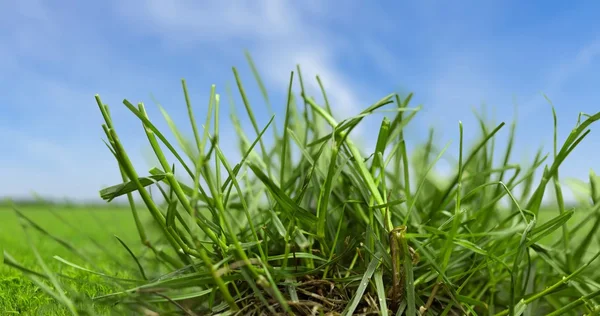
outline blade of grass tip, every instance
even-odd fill
[[[290,110],[290,130],[298,135],[303,135],[305,131],[309,129],[308,124],[310,123],[305,123],[303,120],[301,111],[299,111],[297,103],[297,97],[293,94],[291,95]],[[304,140],[300,142],[302,148],[305,141]]]
[[[141,275],[144,280],[148,280],[148,279],[145,272],[143,267],[138,259],[133,252],[126,244],[122,239],[115,235],[114,236],[119,242],[127,251],[136,263],[136,265],[137,265]]]
[[[543,152],[543,147],[540,146],[537,151],[533,162],[529,168],[529,172],[524,173],[528,176],[522,178],[523,183],[523,187],[520,200],[525,201],[530,195],[531,191],[533,187],[534,177],[534,171],[536,171],[542,163],[549,155],[547,154],[542,158]]]
[[[464,170],[473,160],[477,158],[478,153],[484,148],[489,140],[497,134],[497,133],[506,123],[502,122],[476,145],[468,157],[464,160],[464,164],[461,165],[461,170]],[[446,199],[448,199],[455,186],[458,184],[459,175],[457,174],[451,182],[450,186],[449,186],[436,204],[436,205],[433,209],[437,210],[441,208],[445,203]]]
[[[568,271],[573,271],[573,266],[572,257],[570,253],[570,240],[568,227],[565,222],[562,228],[562,237],[565,257]],[[559,170],[556,170],[553,180],[559,212],[561,214],[565,212],[564,200],[559,178]],[[557,128],[558,121],[555,108],[553,105],[551,106],[552,110],[554,127],[553,136],[553,141],[554,159],[556,159],[557,153],[557,140],[558,126]]]
[[[324,87],[322,82],[320,78],[321,77],[317,75],[316,78],[322,94],[326,108],[329,114],[333,116],[333,112],[332,112],[330,104]]]
[[[266,87],[257,69],[249,51],[245,50],[244,53],[247,61],[250,67],[254,77],[258,85],[262,95],[266,103],[267,109],[269,111],[269,115],[274,116],[275,114],[271,105]],[[275,138],[277,138],[278,132],[275,124],[274,123],[273,128]]]
[[[243,102],[250,120],[257,136],[260,132],[257,122],[244,89],[242,85],[241,80],[236,68],[232,68],[236,81]],[[264,162],[267,166],[267,172],[271,178],[271,163],[268,157],[268,151],[267,151],[262,138],[259,141],[259,142],[263,156]]]
[[[72,315],[79,315],[79,314],[73,302],[66,296],[65,291],[58,280],[54,274],[49,268],[39,253],[29,234],[27,225],[28,221],[24,221],[21,213],[15,209],[16,213],[19,217],[22,228],[25,233],[25,238],[37,261],[55,290],[53,290],[45,285],[41,282],[38,284],[44,291],[52,296],[56,299],[67,308]],[[36,280],[34,277],[32,280]]]
[[[205,153],[206,142],[207,142],[209,138],[209,134],[210,122],[212,115],[213,111],[213,107],[216,102],[216,87],[213,83],[210,90],[208,106],[207,115],[203,128],[204,131],[202,139],[199,145],[199,150],[200,156],[198,157],[199,161],[198,169],[202,167],[202,163],[207,156]]]
[[[293,70],[290,75],[290,78],[288,90],[288,96],[286,110],[284,125],[284,129],[282,142],[280,170],[280,183],[283,184],[285,183],[285,177],[287,168],[286,167],[286,162],[291,155],[292,154],[288,154],[289,138],[289,134],[288,129],[290,117],[290,111],[292,95],[292,88],[294,76]]]
[[[426,168],[427,164],[429,164],[429,160],[432,152],[433,150],[434,134],[435,130],[432,126],[429,130],[428,138],[427,142],[425,146],[425,149],[422,154],[422,161],[417,161],[419,167],[419,172],[423,173],[423,172]]]
[[[141,120],[144,125],[145,129],[149,129],[154,135],[160,139],[162,143],[166,146],[184,168],[191,178],[195,175],[187,165],[183,159],[171,144],[166,138],[147,117],[144,113],[138,110],[135,106],[125,99],[122,103],[137,117]],[[114,128],[109,129],[114,131]]]
[[[157,104],[159,110],[163,116],[176,140],[180,147],[187,156],[193,161],[196,154],[192,151],[192,147],[188,141],[180,131],[176,124],[166,110],[159,104]]]
[[[471,169],[475,170],[476,176],[473,177],[472,181],[479,183],[487,183],[491,181],[491,173],[484,172],[493,168],[493,155],[495,147],[495,138],[491,138],[490,141],[483,148],[479,158],[474,165],[471,165]],[[488,135],[488,128],[486,122],[486,108],[484,107],[481,115],[474,107],[473,110],[474,114],[479,123],[482,136],[484,137]],[[481,201],[479,202],[477,207],[481,207],[482,202],[489,199],[489,188],[485,187],[481,193]],[[464,178],[463,177],[463,182],[467,183]],[[467,173],[471,170],[467,169]]]
[[[151,247],[150,242],[146,234],[145,229],[140,219],[136,204],[131,193],[135,189],[135,185],[132,184],[133,190],[127,193],[127,198],[134,221],[141,241],[145,246]],[[111,127],[110,119],[111,120],[109,109],[108,105],[103,105],[98,95],[96,99],[100,108],[104,108],[106,112],[106,119],[110,120],[106,122],[107,126]],[[117,163],[122,179],[124,183],[130,183],[128,180],[127,174],[119,163]],[[115,159],[118,162],[117,156],[115,150],[109,146],[109,148],[115,157]],[[106,136],[110,138],[110,133],[105,128]],[[102,197],[102,190],[100,194]]]
[[[214,147],[219,147],[219,124],[220,102],[220,95],[216,93],[215,97],[215,101],[214,124],[214,134],[213,138],[215,139]],[[215,159],[215,165],[216,187],[217,191],[222,187],[221,176],[221,159]],[[218,191],[222,194],[223,191]],[[215,157],[217,156],[215,152]]]
[[[381,124],[376,144],[375,153],[375,158],[379,153],[383,155],[386,147],[387,147],[389,132],[391,123],[387,117],[384,117]],[[377,168],[381,167],[383,173],[385,166],[381,165],[378,159],[374,159],[371,168],[371,173],[374,174]]]
[[[215,189],[211,187],[212,183],[212,174],[207,169],[207,165],[204,163],[208,161],[214,146],[211,144],[208,154],[205,154],[206,143],[209,137],[208,130],[210,126],[210,120],[213,109],[213,102],[216,102],[216,97],[215,92],[216,86],[213,84],[210,89],[208,107],[208,111],[205,123],[203,127],[204,131],[203,136],[201,140],[197,137],[198,156],[195,162],[194,189],[192,196],[191,204],[193,207],[192,212],[193,217],[196,217],[196,214],[200,214],[196,210],[196,205],[201,193],[204,198],[208,200],[208,197],[200,184],[200,178],[203,174],[205,181],[213,191]],[[215,214],[214,207],[214,199],[212,203],[208,203],[210,212]],[[190,114],[190,120],[195,121],[194,116]],[[191,237],[196,241],[197,237],[195,235]],[[197,128],[195,128],[195,136],[197,133]],[[217,113],[214,114],[218,117]],[[217,133],[214,134],[218,137]]]
[[[193,110],[186,83],[185,79],[181,79],[182,88],[184,93],[185,100],[187,109],[187,112],[193,132],[197,148],[199,153],[200,153],[202,147],[201,146],[201,142],[197,126],[193,112]],[[211,86],[211,92],[213,88]]]
[[[313,132],[313,136],[315,139],[319,137],[319,133],[316,127],[317,122],[309,120],[309,106],[305,98],[302,97],[304,108],[303,115],[304,119],[304,123],[308,125],[306,127],[304,130],[304,138],[303,147],[306,148],[308,144],[309,134],[310,130],[314,131]],[[301,65],[296,65],[300,86],[300,95],[305,97],[305,87],[300,66]],[[313,117],[316,119],[316,116]]]
[[[406,107],[400,107],[394,110],[397,114],[396,118],[392,122],[390,126],[389,139],[396,139],[399,141],[404,139],[404,135],[403,130],[417,115],[422,108],[423,107],[419,106],[415,108],[410,108]],[[412,112],[408,116],[404,117],[404,115],[398,115],[408,111]],[[432,148],[428,148],[429,152]],[[432,131],[429,132],[432,133]]]
[[[463,125],[461,121],[459,121],[459,157],[457,182],[456,199],[454,217],[450,233],[447,237],[446,243],[443,252],[442,271],[446,271],[454,246],[453,241],[457,233],[460,222],[461,200],[462,183],[463,169],[463,138],[464,132]],[[439,277],[438,276],[438,281],[441,281]]]
[[[109,109],[107,105],[103,104],[98,94],[96,94],[95,97],[95,99],[99,108],[108,128],[112,128],[112,121],[109,113]]]
[[[542,200],[546,191],[546,187],[548,183],[553,177],[553,176],[557,171],[559,167],[565,159],[584,138],[588,135],[590,131],[588,130],[579,138],[562,154],[563,150],[561,149],[561,153],[559,153],[549,169],[547,165],[544,169],[542,178],[538,186],[531,197],[527,205],[527,209],[532,210],[536,215],[539,211],[541,206]],[[566,142],[563,146],[564,150],[566,146],[567,148]]]
[[[237,137],[238,145],[240,152],[244,152],[248,151],[251,142],[249,140],[244,130],[241,125],[241,123],[236,113],[235,108],[235,104],[232,97],[230,97],[230,119],[236,132]],[[252,159],[257,162],[259,162],[266,169],[266,165],[262,161],[262,159],[259,154],[253,150],[250,150],[247,159]],[[254,139],[259,140],[258,137]]]
[[[531,197],[525,209],[532,210],[536,215],[539,210],[545,191],[546,186],[548,182],[562,163],[585,137],[589,134],[590,130],[587,129],[588,126],[597,121],[600,120],[600,112],[590,116],[583,122],[572,130],[548,171],[547,176],[545,175],[541,180],[535,192]]]
[[[134,202],[132,194],[128,193],[127,197],[138,232],[141,242],[145,245],[149,246],[149,241],[146,237],[145,230],[142,224]],[[104,118],[106,125],[103,125],[103,129],[105,132],[107,137],[110,138],[109,128],[112,128],[112,123],[109,109],[108,105],[103,104],[98,94],[95,97],[98,106]],[[116,164],[118,165],[123,182],[127,182],[128,180],[127,176],[120,164]],[[115,151],[109,144],[105,142],[105,143],[112,153],[118,162],[118,159]],[[102,198],[102,191],[99,192]]]
[[[510,158],[514,144],[515,138],[517,120],[516,119],[516,106],[515,108],[515,119],[512,121],[511,126],[509,133],[508,142],[504,156],[502,162],[502,166],[508,166]],[[494,212],[490,211],[497,205],[497,201],[496,203],[490,205],[483,213],[484,219],[480,222],[484,225],[489,222],[490,218]],[[498,177],[498,181],[504,181],[505,176],[507,169],[503,169],[500,173]],[[502,188],[497,185],[494,191],[493,196],[500,196]],[[509,184],[510,187],[510,181]]]
[[[370,280],[379,265],[382,254],[378,252],[374,255],[362,277],[359,285],[351,301],[343,311],[342,315],[346,316],[353,315],[358,305],[361,301],[366,290],[370,283]]]
[[[401,144],[400,147],[401,154],[400,158],[403,163],[403,171],[402,173],[404,177],[404,188],[407,205],[412,205],[411,189],[410,182],[410,176],[408,156],[404,134],[404,127],[399,127],[400,131],[398,135],[398,139]],[[412,93],[408,95],[408,96],[403,103],[401,103],[399,95],[395,94],[396,103],[403,108],[407,108],[410,101],[412,97]],[[398,121],[398,125],[403,124],[403,112],[401,111],[397,113]],[[393,131],[393,127],[391,125],[390,130]]]

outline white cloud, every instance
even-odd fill
[[[560,65],[552,71],[548,85],[551,88],[560,88],[560,86],[570,79],[578,72],[582,70],[600,55],[600,39],[596,39],[589,42],[583,47],[578,52],[573,58]]]
[[[140,2],[124,2],[120,8],[122,14],[140,19],[150,23],[157,22],[155,30],[162,30],[166,36],[178,36],[173,32],[180,32],[186,37],[194,37],[198,39],[213,39],[226,40],[230,38],[242,38],[246,36],[257,36],[265,38],[270,38],[274,36],[285,36],[296,22],[289,19],[294,17],[285,13],[285,2],[275,1],[238,2],[233,5],[222,7],[206,2],[201,3],[194,1],[164,1],[152,0]]]
[[[524,109],[519,114],[520,117],[524,118],[535,113],[543,106],[549,106],[548,102],[541,93],[549,95],[550,100],[553,96],[560,95],[563,86],[569,82],[575,76],[591,64],[600,56],[600,39],[595,39],[590,41],[579,50],[576,55],[551,69],[548,74],[548,79],[543,90],[527,99],[520,107]]]
[[[238,2],[234,5],[217,6],[206,2],[200,2],[180,0],[167,2],[156,0],[152,1],[135,1],[123,2],[118,11],[123,16],[132,20],[132,26],[139,31],[156,33],[169,45],[185,45],[203,43],[194,48],[206,46],[210,50],[220,49],[242,55],[242,48],[249,48],[269,86],[285,91],[289,81],[289,72],[295,69],[297,63],[302,67],[304,78],[312,95],[321,96],[314,76],[319,74],[325,86],[332,105],[344,113],[355,112],[360,102],[351,83],[342,74],[335,60],[344,54],[336,49],[336,38],[316,25],[319,17],[325,13],[318,2],[303,3],[302,7],[292,6],[287,2],[267,0]]]

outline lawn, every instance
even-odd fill
[[[88,207],[56,205],[54,206],[32,206],[18,207],[21,212],[55,237],[65,241],[77,249],[81,249],[96,261],[98,265],[110,271],[125,271],[121,269],[115,269],[117,264],[114,259],[123,260],[128,254],[114,236],[116,234],[134,249],[139,249],[139,238],[129,208],[117,207]],[[23,276],[21,272],[0,264],[0,314],[18,314],[31,315],[67,313],[67,310],[42,291],[31,281]],[[70,267],[53,258],[53,256],[58,256],[74,263],[89,266],[70,250],[36,230],[28,228],[29,237],[50,269],[55,272],[73,276],[78,280],[70,283],[76,291],[91,296],[103,294],[114,290],[101,278]],[[20,224],[19,219],[11,207],[3,206],[0,209],[0,245],[3,250],[9,253],[24,266],[37,271],[41,271],[34,254],[27,242],[27,235]]]
[[[142,252],[136,227],[128,207],[102,207],[55,205],[51,206],[32,206],[18,207],[21,212],[54,236],[68,242],[77,249],[86,249],[85,253],[93,257],[99,265],[108,271],[123,272],[119,264],[127,261],[127,252],[114,237],[115,233],[134,250]],[[22,277],[21,272],[0,264],[0,310],[1,314],[41,315],[69,315],[68,310],[41,290],[31,281]],[[59,243],[46,237],[37,231],[31,231],[31,240],[48,266],[53,271],[75,277],[79,281],[67,282],[73,289],[90,297],[103,295],[119,289],[108,284],[105,279],[70,267],[53,258],[58,256],[74,263],[89,267],[89,265]],[[33,253],[26,241],[27,236],[20,224],[18,217],[10,206],[1,206],[0,211],[0,246],[26,267],[39,271],[39,266]],[[579,208],[568,223],[571,230],[578,223],[585,223],[573,238],[573,244],[579,244],[591,231],[594,221],[586,221],[590,216],[589,210]],[[561,240],[561,232],[555,232],[542,239],[540,244],[550,248]],[[540,213],[540,219],[543,223],[555,216],[558,210],[547,205]],[[112,313],[110,306],[97,305],[95,311],[102,314]],[[588,250],[586,258],[599,250],[600,244],[594,243]],[[141,214],[145,220],[149,219],[147,213]],[[128,272],[121,277],[131,277]]]

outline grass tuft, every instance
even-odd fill
[[[19,270],[60,305],[64,314],[94,315],[118,308],[135,314],[156,315],[326,315],[380,314],[385,315],[567,315],[597,315],[600,304],[598,229],[600,225],[600,178],[591,170],[589,182],[576,182],[584,203],[566,206],[558,169],[589,132],[589,126],[600,118],[600,113],[582,116],[561,147],[556,136],[557,117],[554,108],[554,147],[551,155],[543,156],[541,149],[528,166],[512,162],[516,122],[511,123],[505,149],[496,145],[507,124],[490,125],[477,113],[479,126],[467,127],[459,123],[460,138],[457,164],[449,175],[435,173],[435,165],[448,150],[449,144],[439,151],[433,141],[433,130],[424,144],[412,143],[405,130],[421,107],[408,107],[413,94],[403,98],[394,93],[383,97],[353,117],[337,121],[320,78],[316,77],[325,105],[307,95],[300,67],[291,73],[282,122],[276,119],[267,91],[249,54],[245,55],[272,118],[261,127],[237,69],[232,70],[253,135],[245,133],[233,102],[229,117],[237,134],[241,160],[234,163],[224,152],[220,135],[221,97],[213,84],[203,125],[198,126],[185,80],[181,80],[192,134],[191,141],[163,107],[157,106],[179,146],[178,150],[152,122],[144,104],[135,105],[124,99],[123,104],[139,121],[159,165],[146,172],[135,169],[112,121],[108,106],[96,95],[97,104],[104,121],[105,142],[115,159],[123,181],[100,191],[101,199],[108,201],[127,196],[139,244],[117,236],[131,231],[116,232],[112,267],[98,265],[90,248],[78,249],[17,210],[28,237],[33,230],[56,242],[73,255],[67,259],[54,255],[56,265],[47,265],[31,238],[27,239],[41,270],[21,264],[5,251],[4,264]],[[372,154],[355,143],[357,126],[368,116],[381,116],[381,112],[392,116],[382,118]],[[79,282],[96,282],[107,287],[86,296],[75,294],[73,271],[93,277]],[[480,129],[480,138],[470,146],[463,139],[465,128]],[[556,202],[543,204],[549,182],[556,196]],[[49,269],[60,266],[71,271],[67,274]],[[292,86],[297,79],[302,90],[297,95]],[[12,281],[0,280],[0,291]],[[143,205],[136,205],[134,195],[139,195]],[[534,175],[542,167],[541,180]],[[16,304],[0,295],[6,304]],[[269,128],[274,136],[267,140]]]

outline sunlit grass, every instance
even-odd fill
[[[67,281],[56,270],[44,268],[46,260],[38,255],[39,275],[13,261],[7,262],[28,276],[72,314],[96,313],[90,303],[108,303],[140,313],[203,315],[210,314],[320,314],[443,315],[594,314],[599,312],[598,242],[600,181],[592,172],[583,187],[587,189],[590,202],[573,207],[564,204],[558,170],[600,115],[582,116],[569,137],[547,154],[540,151],[527,166],[511,162],[516,124],[489,125],[479,117],[480,138],[473,144],[464,143],[462,123],[457,122],[459,151],[455,153],[457,165],[442,183],[432,169],[448,147],[438,152],[432,138],[413,152],[407,152],[405,128],[419,111],[410,105],[411,96],[388,95],[375,101],[357,116],[336,121],[321,81],[323,105],[306,95],[299,67],[291,74],[285,116],[260,127],[237,70],[233,73],[243,104],[235,104],[230,119],[239,136],[237,140],[219,138],[222,97],[213,85],[203,121],[195,119],[185,80],[182,84],[193,137],[187,137],[162,107],[161,112],[178,144],[177,148],[152,122],[143,104],[135,105],[124,99],[123,105],[138,118],[159,165],[146,172],[135,168],[118,136],[119,126],[114,125],[107,105],[95,96],[105,123],[106,144],[118,163],[124,181],[99,192],[105,201],[126,195],[130,203],[136,239],[122,239],[113,247],[126,255],[118,258],[119,265],[108,267],[90,257],[87,250],[74,247],[71,238],[62,244],[84,264],[55,257],[67,267],[102,278],[113,292],[90,297],[74,295]],[[390,110],[373,137],[376,144],[374,152],[366,152],[352,140],[352,132],[366,117],[385,109]],[[223,142],[239,144],[242,161],[230,161],[221,148]],[[238,113],[243,109],[251,124],[251,134],[242,129]],[[549,189],[558,197],[556,205],[541,204]],[[269,99],[255,66],[248,60],[268,105]],[[509,137],[505,149],[495,145],[498,137]],[[19,213],[25,228],[33,226],[26,213]],[[133,194],[138,195],[145,205],[142,209],[133,203]],[[117,234],[131,236],[130,226],[117,230]],[[291,84],[300,79],[301,91],[294,92]],[[39,248],[34,241],[29,243],[32,250]],[[544,174],[537,182],[535,172]]]

